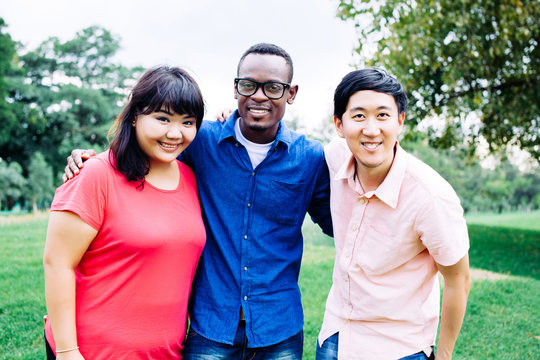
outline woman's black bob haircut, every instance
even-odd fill
[[[146,71],[135,85],[121,114],[119,115],[109,133],[113,137],[110,146],[110,153],[115,159],[111,162],[120,173],[124,175],[127,181],[140,181],[143,188],[144,178],[149,172],[149,161],[147,156],[140,148],[136,139],[135,130],[133,123],[139,115],[148,114],[162,110],[175,114],[193,116],[196,120],[196,129],[200,128],[205,110],[204,101],[200,89],[192,77],[185,71],[179,67],[158,66]]]

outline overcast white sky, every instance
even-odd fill
[[[26,47],[31,49],[50,36],[56,36],[64,40],[73,38],[76,32],[91,25],[103,26],[121,38],[121,50],[116,57],[120,63],[130,66],[139,65],[149,67],[159,64],[177,65],[185,68],[192,73],[199,83],[206,100],[207,108],[206,118],[213,118],[219,109],[236,105],[233,95],[233,83],[239,58],[248,47],[259,42],[271,42],[283,47],[291,54],[295,69],[294,83],[300,86],[295,104],[288,108],[286,117],[298,116],[306,127],[316,126],[331,114],[333,90],[345,74],[351,70],[352,56],[355,43],[354,28],[350,22],[344,22],[335,17],[337,0],[231,0],[227,1],[211,0],[97,0],[89,1],[66,0],[13,0],[1,2],[0,15],[8,25],[8,31],[14,40],[22,42]]]

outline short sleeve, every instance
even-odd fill
[[[60,186],[56,191],[51,207],[51,211],[69,211],[78,215],[82,220],[95,229],[99,230],[103,222],[107,196],[106,196],[108,184],[112,176],[113,169],[107,160],[107,155],[101,154],[96,157],[90,159],[86,161],[84,167],[77,176]]]
[[[448,183],[438,196],[436,196],[425,203],[424,210],[420,215],[416,227],[422,241],[435,261],[439,264],[446,266],[454,265],[467,254],[469,247],[469,240],[466,222],[463,215],[463,211],[459,199]]]

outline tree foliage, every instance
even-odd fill
[[[107,143],[106,135],[108,129],[119,112],[121,103],[125,99],[130,81],[141,73],[141,68],[128,68],[114,63],[112,59],[119,47],[119,40],[107,30],[95,25],[78,32],[73,39],[62,41],[55,36],[44,41],[35,49],[18,56],[16,60],[17,68],[6,74],[9,79],[7,103],[12,105],[12,111],[16,120],[9,122],[0,135],[0,156],[9,162],[14,161],[22,164],[28,175],[28,164],[35,152],[40,152],[57,173],[61,171],[65,165],[65,158],[73,148],[104,148]]]
[[[404,84],[410,95],[411,107],[408,118],[413,126],[426,118],[439,117],[447,120],[444,132],[431,132],[432,143],[441,147],[448,147],[462,141],[463,135],[474,145],[480,136],[486,139],[492,151],[503,149],[512,143],[531,153],[537,160],[540,156],[540,20],[539,2],[535,0],[503,0],[493,1],[471,0],[339,0],[338,15],[345,20],[352,20],[358,29],[359,39],[357,48],[361,61],[371,66],[381,66],[393,73]],[[471,117],[480,120],[480,124],[471,124]],[[376,51],[372,50],[365,44],[376,44]]]
[[[518,210],[531,210],[540,208],[540,168],[532,168],[526,171],[522,171],[507,160],[500,160],[493,169],[484,168],[477,161],[466,162],[468,149],[462,145],[451,149],[435,149],[422,142],[407,142],[404,148],[431,166],[444,178],[450,183],[460,198],[463,207],[466,212],[498,212]]]
[[[23,170],[20,164],[13,162],[8,164],[4,161],[0,161],[0,209],[6,208],[10,209],[23,195],[28,182],[22,173]]]
[[[53,175],[51,166],[46,162],[44,157],[40,152],[36,152],[32,157],[30,161],[30,166],[28,172],[28,188],[25,196],[30,203],[34,212],[39,209],[45,208],[49,206],[52,200],[54,194]]]

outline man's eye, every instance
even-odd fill
[[[245,89],[248,90],[250,90],[254,88],[254,84],[252,83],[246,82],[244,83],[240,83],[240,86]]]
[[[274,92],[280,92],[282,90],[282,86],[279,84],[273,83],[275,84],[271,84],[267,85],[267,90]]]

